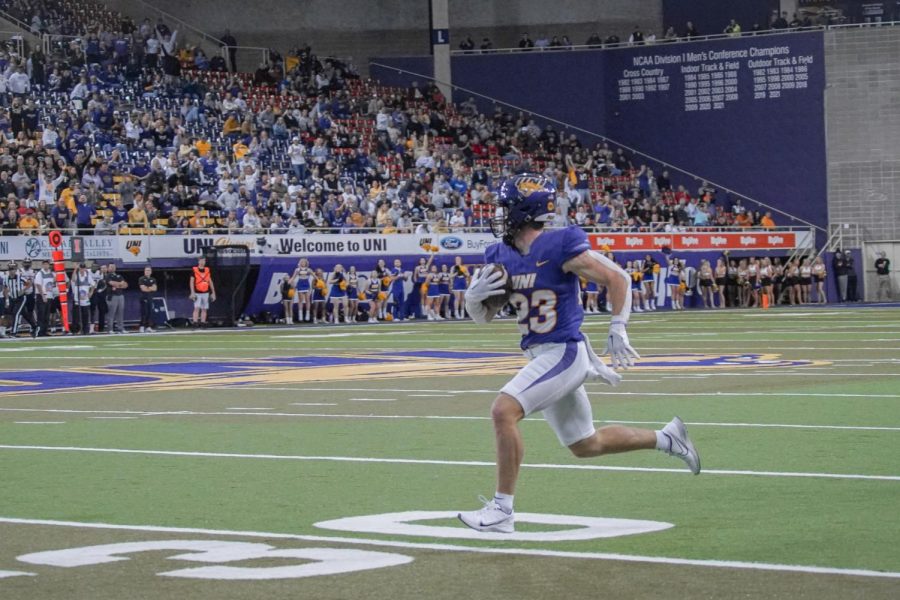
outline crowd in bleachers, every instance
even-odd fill
[[[178,33],[160,22],[138,24],[95,3],[57,0],[0,0],[0,6],[42,32],[79,37],[61,38],[49,57],[36,48],[19,55],[12,45],[0,51],[0,227],[5,235],[35,234],[57,229],[87,234],[231,232],[430,232],[471,230],[489,225],[493,185],[512,172],[540,171],[556,179],[561,190],[557,223],[613,230],[677,230],[685,227],[774,226],[772,218],[721,196],[705,182],[690,190],[673,184],[666,171],[656,173],[627,152],[601,143],[586,147],[574,134],[566,135],[550,126],[539,127],[529,115],[497,109],[484,115],[473,100],[450,105],[435,86],[391,88],[357,78],[351,67],[337,60],[318,59],[307,45],[282,56],[276,53],[254,73],[228,73],[223,62],[208,60],[198,49],[179,46]]]

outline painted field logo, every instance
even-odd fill
[[[358,381],[409,378],[427,378],[444,379],[455,376],[512,375],[527,362],[519,353],[510,353],[451,351],[398,351],[393,352],[351,355],[280,357],[213,362],[189,361],[67,369],[39,369],[20,371],[0,371],[0,396],[7,395],[70,393],[81,391],[154,390],[167,391],[264,384],[298,384],[312,382]],[[722,370],[795,367],[830,364],[822,361],[782,360],[775,354],[686,354],[646,355],[632,369],[645,371],[694,369],[701,370]]]

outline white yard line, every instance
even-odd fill
[[[745,570],[787,572],[896,579],[900,579],[900,572],[878,571],[874,570],[755,562],[618,554],[614,553],[582,552],[536,549],[484,547],[430,543],[423,543],[334,536],[322,536],[250,531],[137,525],[127,525],[13,518],[0,517],[0,522],[16,525],[29,525],[162,533],[241,537],[294,540],[334,544],[344,544],[484,554],[493,554],[618,561],[640,563],[678,565],[699,567],[741,569]]]
[[[490,420],[489,416],[465,415],[456,416],[450,415],[394,415],[315,413],[270,413],[199,411],[167,411],[99,410],[11,408],[1,407],[0,412],[52,413],[71,414],[123,414],[141,416],[252,416],[298,418],[355,419],[394,420],[438,420],[461,421],[472,420],[479,421]],[[768,423],[712,422],[687,422],[689,426],[716,427],[759,428],[808,429],[863,431],[900,431],[900,426],[869,426]],[[612,420],[595,419],[596,424],[664,424],[668,421]],[[293,406],[337,406],[337,403],[292,403]],[[527,417],[525,422],[543,422],[541,417]]]
[[[85,447],[25,445],[0,445],[0,449],[35,451],[77,452],[90,453],[211,458],[300,461],[422,465],[490,467],[495,468],[495,462],[424,459],[358,457],[228,453]],[[900,481],[900,476],[838,473],[792,472],[722,469],[707,469],[702,472],[709,475],[754,476],[800,478],[818,478],[848,480]],[[685,469],[646,467],[631,467],[585,464],[567,464],[523,463],[522,468],[560,470],[665,473],[684,475],[688,473]]]
[[[136,419],[139,417],[125,416],[96,416],[92,417],[88,417],[89,419],[100,420],[125,420]]]
[[[721,396],[728,397],[822,397],[845,398],[900,398],[900,394],[862,394],[828,393],[782,392],[669,392],[605,392],[589,391],[588,395],[611,395],[616,396],[623,395],[634,396],[697,397]]]
[[[230,407],[225,410],[240,411],[256,411],[254,410],[262,411],[275,410],[270,407]]]
[[[397,400],[394,398],[349,398],[348,400],[351,402],[393,402]]]
[[[65,421],[15,421],[14,424],[38,425],[50,425],[65,424]]]

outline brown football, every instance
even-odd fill
[[[504,266],[498,263],[493,263],[485,265],[484,269],[489,270],[488,275],[495,270],[499,270],[506,274],[506,284],[504,294],[489,297],[482,302],[490,312],[495,313],[504,307],[508,302],[513,291],[512,280],[508,275]]]

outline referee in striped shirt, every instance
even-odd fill
[[[15,264],[11,262],[8,268],[8,275],[6,283],[9,312],[12,322],[12,334],[14,338],[17,334],[21,318],[30,325],[33,337],[37,337],[41,331],[34,318],[33,309],[29,311],[29,305],[33,306],[35,292],[33,279],[25,277],[21,272],[17,271]]]

